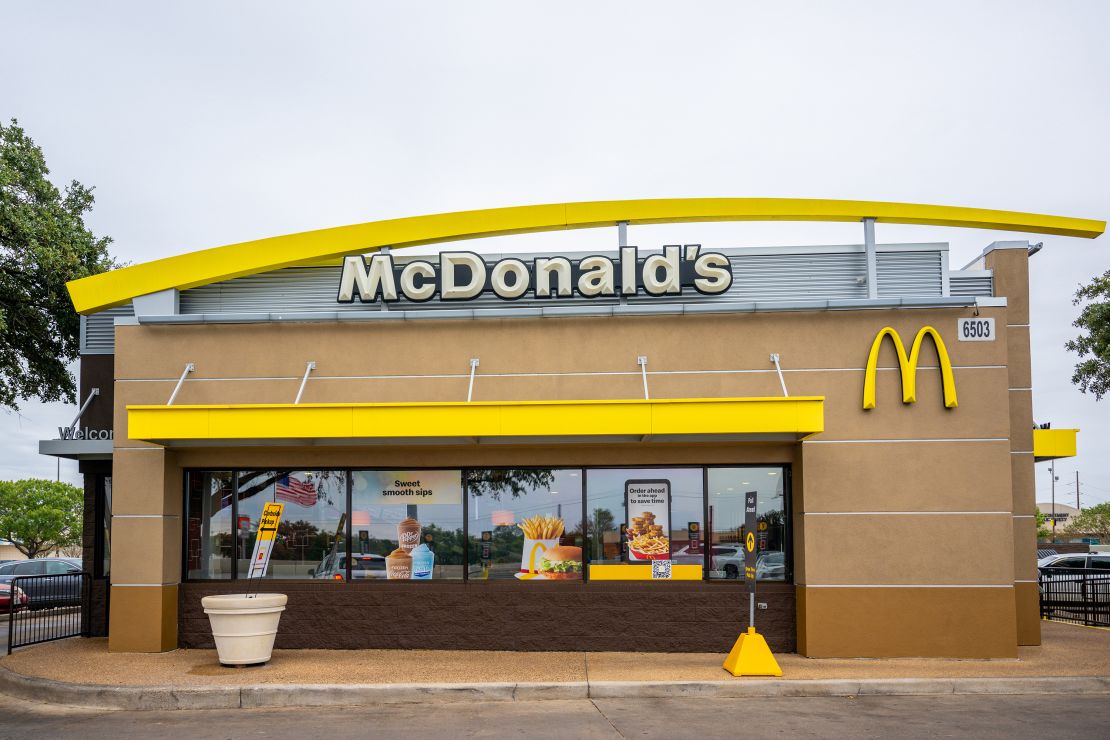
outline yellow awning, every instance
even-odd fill
[[[1078,429],[1034,429],[1033,445],[1034,457],[1036,462],[1068,457],[1073,457],[1077,455],[1077,437]]]
[[[372,444],[438,443],[449,444],[565,442],[595,443],[609,442],[729,440],[762,441],[794,440],[823,430],[823,397],[689,399],[418,403],[375,403],[159,406],[139,405],[127,406],[129,438],[174,446],[269,441],[288,444]]]

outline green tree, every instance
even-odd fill
[[[0,125],[0,408],[18,409],[19,400],[37,398],[46,401],[75,401],[75,382],[66,365],[78,356],[80,319],[72,307],[65,283],[113,268],[114,264],[106,252],[111,239],[95,236],[84,225],[82,216],[94,206],[93,191],[74,179],[61,193],[46,177],[49,173],[42,151],[12,119],[10,126]]]
[[[1104,540],[1110,538],[1110,502],[1093,506],[1083,510],[1077,515],[1071,519],[1063,531],[1070,535],[1090,535]]]
[[[1041,540],[1050,538],[1052,534],[1051,528],[1047,524],[1047,517],[1038,507],[1035,508],[1036,526],[1036,537]]]
[[[554,482],[554,472],[549,469],[484,469],[470,471],[467,481],[467,490],[473,497],[486,496],[498,502],[503,493],[510,493],[514,499],[535,490],[549,489]]]
[[[1064,344],[1067,350],[1078,353],[1080,360],[1071,379],[1084,393],[1092,392],[1099,401],[1110,389],[1110,269],[1102,275],[1095,277],[1089,285],[1081,285],[1075,294],[1072,304],[1077,305],[1087,302],[1072,325],[1084,331],[1075,339]]]
[[[7,539],[22,553],[30,559],[63,548],[79,545],[82,535],[83,491],[71,484],[40,479],[27,479],[16,481],[0,481],[0,537]]]

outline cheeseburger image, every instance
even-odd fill
[[[551,580],[569,580],[582,578],[582,551],[581,547],[565,546],[557,546],[549,549],[544,553],[540,562],[539,571],[543,578]]]

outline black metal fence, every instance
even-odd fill
[[[91,575],[87,573],[68,573],[53,575],[18,576],[10,583],[7,651],[9,655],[16,648],[76,636],[88,636],[91,583]]]
[[[1110,569],[1053,568],[1040,568],[1039,577],[1041,618],[1099,627],[1110,627]]]

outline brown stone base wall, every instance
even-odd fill
[[[106,579],[92,579],[91,586],[89,622],[90,635],[96,637],[108,636],[108,613],[109,585]]]
[[[263,590],[285,592],[289,598],[276,641],[276,648],[369,649],[373,648],[565,651],[727,652],[747,625],[748,595],[741,583],[497,583],[324,583],[270,581],[263,585]],[[756,612],[757,626],[775,652],[795,651],[795,597],[793,585],[762,584],[756,601],[768,606]],[[243,592],[243,582],[182,583],[179,613],[179,646],[187,648],[213,648],[208,620],[201,606],[201,598],[209,594]]]

